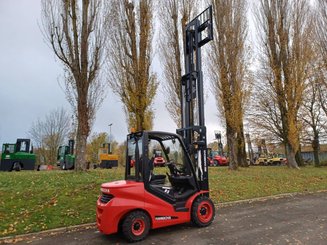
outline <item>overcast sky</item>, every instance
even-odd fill
[[[41,22],[40,15],[40,0],[0,0],[0,85],[0,145],[5,142],[14,143],[17,138],[28,137],[28,132],[33,122],[39,118],[42,120],[48,112],[62,106],[70,113],[72,109],[66,100],[64,93],[60,87],[59,82],[62,78],[63,70],[61,65],[43,39],[39,26]],[[109,132],[109,124],[113,122],[112,131],[114,139],[120,142],[124,141],[128,131],[124,112],[118,98],[110,90],[97,114],[96,120],[91,132]],[[176,127],[164,106],[164,96],[160,87],[153,106],[155,110],[154,130],[175,132]],[[213,96],[209,91],[208,81],[204,89],[209,96],[206,102],[205,107],[208,142],[212,141],[214,137],[214,130],[221,129]],[[158,77],[162,76],[157,56],[154,62],[154,70],[158,72]]]

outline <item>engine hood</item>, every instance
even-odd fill
[[[144,192],[144,184],[143,182],[139,182],[127,180],[122,180],[118,181],[115,181],[101,184],[101,191],[103,194],[107,194],[112,195],[116,197],[120,197],[121,200],[129,199],[138,200],[143,200]]]
[[[118,180],[120,181],[116,181],[104,183],[101,186],[101,188],[113,190],[116,189],[130,188],[142,186],[144,184],[141,182],[139,182],[127,180]]]

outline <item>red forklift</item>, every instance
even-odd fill
[[[153,151],[154,153],[154,167],[164,167],[166,162],[165,161],[164,156],[163,158],[162,152],[163,151],[154,149]]]
[[[213,39],[212,20],[212,10],[211,6],[186,25],[184,54],[185,62],[185,74],[181,79],[182,115],[182,128],[176,130],[176,134],[172,133],[151,131],[133,132],[127,136],[127,143],[125,173],[125,180],[101,184],[101,194],[97,201],[96,219],[98,228],[101,233],[110,234],[120,231],[129,242],[135,242],[140,241],[146,237],[150,229],[154,229],[183,223],[192,222],[199,227],[205,227],[211,224],[215,217],[215,207],[209,196],[206,128],[204,120],[203,77],[201,66],[201,47]],[[161,150],[165,159],[165,168],[154,168],[155,150]]]

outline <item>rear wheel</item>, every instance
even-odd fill
[[[18,171],[22,170],[21,169],[21,164],[19,162],[15,162],[13,165],[13,170]]]
[[[196,226],[201,227],[205,227],[211,224],[215,217],[215,208],[213,202],[209,198],[205,196],[201,196],[195,200],[192,206],[192,210],[191,217],[192,221]]]
[[[214,166],[218,166],[219,164],[220,163],[216,160],[214,160],[213,163]]]
[[[127,215],[122,224],[122,232],[125,238],[130,242],[137,242],[142,240],[148,235],[150,228],[150,220],[147,214],[141,211],[134,211]]]

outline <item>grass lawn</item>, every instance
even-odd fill
[[[108,170],[93,170],[83,173],[78,173],[67,171],[42,171],[0,172],[0,237],[33,232],[55,228],[91,222],[95,222],[95,214],[96,202],[99,192],[101,183],[124,178],[124,169],[119,168]],[[225,202],[273,195],[283,193],[327,190],[327,167],[317,168],[309,166],[297,171],[283,167],[252,167],[235,171],[230,171],[226,168],[218,167],[213,167],[209,169],[211,196],[215,203]]]

